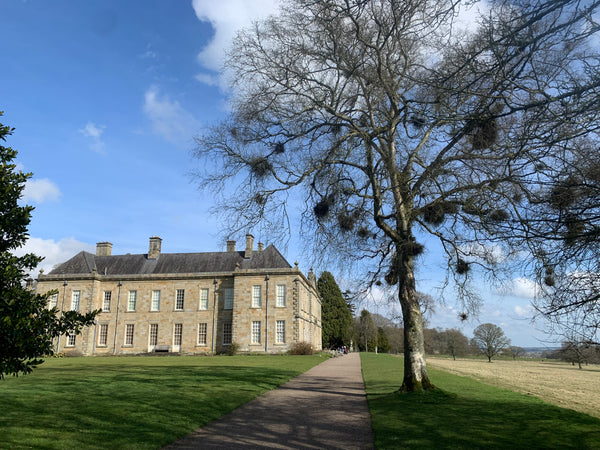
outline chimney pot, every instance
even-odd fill
[[[235,252],[236,250],[236,241],[234,240],[228,240],[227,243],[227,252]]]
[[[110,256],[112,252],[112,243],[108,242],[98,242],[96,248],[96,256]]]
[[[244,258],[250,258],[252,257],[253,249],[254,236],[253,235],[248,233],[246,236],[246,246]]]
[[[159,236],[154,236],[149,238],[149,244],[148,259],[157,259],[161,252],[161,244],[162,240]]]

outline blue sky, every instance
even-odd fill
[[[211,195],[198,191],[189,174],[197,163],[191,156],[194,135],[226,114],[225,94],[218,73],[225,49],[236,30],[262,15],[275,11],[276,0],[121,0],[3,0],[0,21],[0,47],[3,62],[0,72],[0,109],[6,112],[0,121],[17,129],[7,144],[19,151],[18,162],[21,169],[34,174],[26,189],[25,201],[35,207],[27,249],[47,258],[40,267],[47,271],[82,250],[94,252],[96,242],[112,241],[114,254],[146,253],[149,236],[158,235],[163,239],[163,252],[223,251],[225,245],[218,241],[218,218],[210,215]],[[479,323],[490,322],[500,325],[515,345],[536,346],[545,335],[535,332],[529,320],[532,285],[524,279],[508,286],[508,295],[500,295],[497,289],[480,282],[481,294],[487,300],[479,318],[463,323],[457,319],[458,312],[451,298],[438,307],[430,322],[432,326],[460,328],[468,336]],[[435,288],[444,277],[434,261],[421,270],[419,289],[437,296]],[[299,260],[301,269],[307,272],[311,261],[303,261],[298,244],[293,241],[285,254],[289,261]],[[374,312],[387,313],[391,306],[371,299],[363,304]]]

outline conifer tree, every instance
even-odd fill
[[[333,275],[329,271],[324,271],[318,279],[317,287],[322,298],[322,321],[323,325],[322,334],[322,342],[324,348],[337,348],[344,345],[350,345],[345,339],[352,324],[352,314]]]

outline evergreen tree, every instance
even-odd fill
[[[96,311],[83,315],[73,311],[65,312],[60,318],[56,309],[48,309],[48,297],[51,293],[40,295],[27,287],[24,282],[29,272],[37,266],[42,258],[30,253],[20,257],[16,256],[12,253],[24,244],[28,237],[27,228],[30,222],[33,207],[18,205],[26,181],[32,176],[16,170],[15,159],[17,152],[9,147],[0,146],[0,379],[6,374],[26,374],[43,361],[39,358],[53,353],[52,339],[64,333],[78,333],[82,327],[93,323]],[[13,129],[0,123],[0,141],[6,141],[6,136],[12,135]]]
[[[346,342],[353,319],[351,311],[342,293],[333,276],[330,272],[326,271],[321,274],[318,280],[317,284],[319,292],[322,298],[322,342],[324,348],[336,348],[350,343]]]
[[[390,346],[387,336],[383,327],[378,327],[378,336],[377,338],[378,352],[383,353],[389,353],[391,347]]]

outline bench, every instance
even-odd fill
[[[168,345],[157,345],[155,346],[154,347],[154,352],[169,352],[170,350],[170,346]]]

